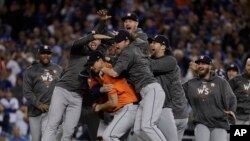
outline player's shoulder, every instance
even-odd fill
[[[196,77],[195,77],[191,79],[190,79],[183,84],[183,85],[187,86],[191,86],[191,87],[196,85],[197,84],[201,83],[202,80],[200,78]]]
[[[32,65],[30,65],[26,67],[25,70],[26,71],[31,71],[32,67]]]
[[[166,55],[162,58],[164,59],[168,61],[168,62],[177,63],[178,63],[175,57],[171,55]]]
[[[30,70],[38,66],[39,62],[37,61],[33,61],[31,64],[26,67],[26,70]]]
[[[245,74],[239,74],[237,75],[233,78],[231,79],[243,79],[244,75]]]
[[[59,65],[55,63],[51,63],[51,67],[52,66],[58,69],[62,69],[63,68]]]
[[[241,81],[245,78],[244,77],[242,74],[239,74],[237,75],[230,80],[231,82],[234,81],[236,82]]]

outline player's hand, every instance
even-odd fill
[[[111,91],[113,87],[113,84],[104,84],[100,89],[101,94],[102,93],[106,93]]]
[[[99,76],[103,81],[103,78],[104,72],[101,70],[100,69]]]
[[[100,111],[98,103],[97,105],[95,102],[92,106],[92,110],[95,112],[99,112]]]
[[[198,67],[198,66],[195,62],[191,61],[189,64],[189,67],[193,73],[193,74],[197,75]]]
[[[98,104],[95,106],[95,107],[94,111],[97,112],[101,111],[100,110],[100,108]]]
[[[196,63],[192,61],[189,63],[189,65],[190,69],[194,71],[197,71],[198,67]]]
[[[111,18],[113,16],[108,15],[108,11],[106,9],[102,9],[98,11],[97,12],[97,13],[101,20],[107,20]]]
[[[100,71],[99,74],[99,76],[102,80],[103,78],[103,74],[106,73],[107,75],[107,68],[103,67]]]
[[[92,104],[92,109],[94,112],[95,106],[96,108],[97,103],[93,103],[95,104]]]
[[[47,112],[49,109],[49,105],[45,104],[40,104],[39,106],[38,104],[38,109],[39,109],[43,112]]]
[[[235,116],[234,112],[230,111],[223,111],[230,116],[231,116],[235,119],[233,120],[236,120],[236,116]]]
[[[106,35],[100,34],[95,34],[93,35],[94,39],[102,40],[103,39],[111,39],[112,37]]]
[[[119,32],[117,31],[113,31],[109,33],[112,34],[114,36],[118,35]]]

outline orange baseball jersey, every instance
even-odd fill
[[[89,87],[91,88],[98,84],[102,84],[100,85],[107,84],[113,84],[113,88],[109,93],[108,91],[107,95],[112,95],[117,94],[118,96],[118,102],[116,106],[112,111],[116,111],[123,107],[125,105],[131,103],[137,102],[138,100],[135,92],[131,85],[126,82],[128,81],[124,78],[113,78],[106,74],[104,74],[101,81],[99,82],[92,78],[89,79]],[[107,63],[106,67],[111,68],[112,68],[112,65]]]

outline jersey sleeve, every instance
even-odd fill
[[[127,52],[129,51],[123,51],[120,56],[119,56],[117,61],[114,67],[113,68],[115,72],[119,75],[124,71],[128,69],[129,66],[132,61],[133,58],[132,53]]]

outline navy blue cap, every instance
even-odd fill
[[[90,54],[86,64],[84,66],[88,68],[92,66],[96,61],[102,58],[103,60],[105,57],[102,53],[98,51],[95,51],[91,53]]]
[[[239,71],[239,69],[237,65],[232,63],[233,64],[231,64],[226,67],[226,71],[233,70],[237,71],[238,73]]]
[[[138,16],[134,13],[127,13],[126,15],[122,17],[122,21],[125,21],[126,19],[130,19],[134,21],[138,22]]]
[[[52,53],[51,48],[50,46],[46,45],[41,45],[39,48],[39,53]]]
[[[203,55],[202,56],[198,56],[200,57],[195,61],[196,64],[197,62],[197,64],[201,62],[206,64],[210,64],[208,65],[212,64],[212,60],[209,56]]]
[[[152,38],[148,38],[149,43],[153,42],[154,41],[167,46],[168,47],[170,47],[170,42],[168,38],[166,36],[162,35],[156,35],[156,36]]]
[[[122,29],[120,30],[119,30],[117,35],[115,35],[114,40],[115,43],[119,43],[124,40],[131,40],[132,38],[131,34],[126,30]]]

